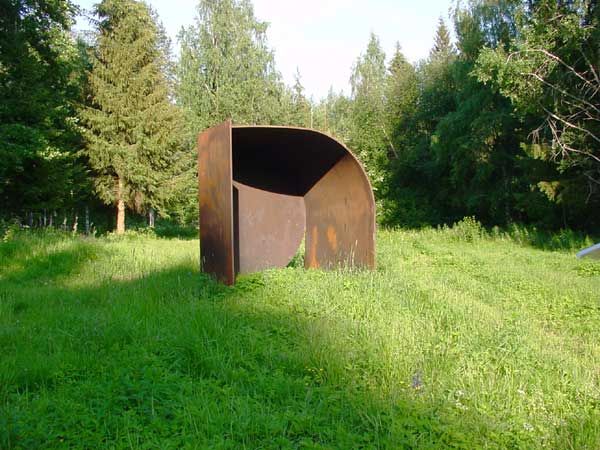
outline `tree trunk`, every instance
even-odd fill
[[[116,229],[117,234],[123,234],[125,231],[125,206],[123,198],[123,181],[119,176],[118,180],[117,203],[117,231]]]
[[[154,228],[155,224],[155,211],[153,208],[149,208],[148,215],[148,224],[150,228]]]
[[[89,212],[89,208],[86,204],[85,209],[85,234],[88,235],[90,234],[90,221]]]

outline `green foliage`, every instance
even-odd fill
[[[451,41],[450,33],[444,21],[440,16],[438,23],[438,25],[434,39],[434,44],[430,51],[429,60],[447,60],[455,55],[454,47]]]
[[[0,346],[0,447],[8,449],[36,447],[310,448],[562,448],[595,449],[600,438],[597,363],[600,357],[599,263],[575,260],[572,250],[551,251],[520,243],[502,230],[484,232],[474,219],[466,219],[450,229],[378,232],[377,271],[319,271],[293,267],[239,277],[236,287],[220,286],[198,272],[198,242],[130,234],[127,238],[80,238],[61,233],[18,232],[0,244]],[[530,241],[537,233],[529,229]]]
[[[184,188],[177,176],[181,173],[185,174],[192,157],[181,150],[181,137],[183,129],[183,116],[171,100],[172,90],[169,79],[168,42],[163,31],[147,4],[132,0],[105,0],[97,5],[96,10],[99,19],[96,41],[91,52],[91,70],[89,75],[90,104],[81,111],[86,128],[87,147],[86,152],[94,172],[96,193],[108,205],[116,205],[120,202],[140,212],[153,208],[166,215],[168,202]],[[182,176],[189,183],[192,179]]]
[[[412,141],[418,135],[416,116],[415,112],[418,107],[419,93],[419,81],[416,70],[406,59],[401,50],[400,44],[397,43],[395,52],[389,64],[386,85],[386,132],[392,143],[392,155],[396,160],[408,148],[412,145]]]
[[[190,132],[194,137],[200,131],[231,118],[235,124],[269,124],[282,123],[284,108],[286,95],[280,74],[275,69],[273,52],[268,48],[266,34],[268,24],[255,19],[252,5],[249,0],[223,0],[219,1],[199,0],[197,8],[196,23],[180,32],[181,52],[178,68],[179,83],[177,97],[178,101],[186,110]]]
[[[567,134],[561,134],[563,140],[548,140],[542,136],[542,127],[533,142],[529,130],[538,126],[554,103],[561,105],[567,95],[583,97],[583,85],[587,86],[588,103],[594,101],[595,91],[588,81],[578,80],[572,72],[559,79],[555,72],[569,72],[563,63],[543,61],[561,42],[561,57],[580,58],[581,64],[594,59],[585,53],[588,46],[594,49],[593,40],[597,28],[591,18],[592,10],[577,3],[559,7],[556,2],[535,2],[529,9],[520,2],[509,0],[499,1],[475,0],[454,9],[453,16],[457,39],[455,52],[444,22],[440,22],[429,58],[416,66],[417,90],[410,81],[399,95],[390,90],[386,102],[394,148],[398,149],[389,162],[389,173],[381,193],[380,219],[383,224],[401,224],[406,226],[451,223],[465,216],[474,216],[487,225],[526,223],[548,228],[571,227],[592,230],[597,219],[592,212],[596,203],[595,163],[589,149],[578,155],[569,155],[557,164],[554,157],[565,141]],[[537,60],[520,51],[525,44],[532,46],[531,36],[537,36]],[[566,87],[562,100],[545,87],[549,81]],[[534,68],[537,78],[516,76]],[[594,73],[595,68],[581,69],[584,78]],[[405,68],[403,83],[412,78],[410,70]],[[401,60],[395,57],[391,66],[402,67]],[[585,24],[577,32],[575,22]],[[397,77],[391,68],[390,79]],[[583,45],[582,53],[574,48]]]
[[[364,165],[376,193],[378,222],[387,226],[427,227],[453,223],[471,215],[486,226],[523,224],[551,230],[566,228],[593,230],[600,225],[596,211],[600,205],[598,49],[600,45],[598,5],[590,0],[557,1],[475,0],[457,3],[451,12],[454,34],[441,17],[428,58],[412,65],[404,56],[399,43],[388,61],[374,32],[352,68],[349,94],[332,90],[319,103],[307,98],[297,69],[293,86],[284,85],[267,40],[268,24],[255,17],[251,0],[198,0],[194,23],[180,32],[181,52],[176,65],[170,59],[168,42],[155,14],[142,2],[134,0],[103,0],[97,7],[97,31],[89,43],[71,38],[70,29],[74,8],[70,1],[8,0],[0,4],[0,184],[1,218],[15,218],[28,225],[48,225],[47,218],[75,224],[84,206],[102,225],[107,221],[101,201],[121,211],[118,227],[123,227],[125,206],[141,215],[153,211],[178,225],[195,224],[197,217],[196,134],[231,117],[236,124],[282,124],[317,128],[344,142]]]
[[[86,176],[86,167],[77,153],[81,145],[75,109],[75,105],[81,98],[83,87],[78,76],[82,69],[82,63],[75,43],[70,34],[70,28],[75,9],[71,1],[5,0],[0,7],[0,124],[0,216],[24,217],[28,211],[55,210],[72,208],[89,196],[90,191]]]
[[[521,6],[515,25],[519,30],[505,47],[484,49],[478,59],[476,73],[479,79],[490,84],[511,100],[517,113],[527,120],[532,139],[539,144],[538,158],[556,163],[553,177],[543,181],[555,183],[555,191],[563,192],[575,209],[594,210],[600,202],[600,125],[600,113],[597,107],[600,94],[598,51],[600,40],[598,5],[591,1],[556,2],[543,0],[534,2],[529,7]]]
[[[468,243],[477,241],[483,238],[485,234],[485,231],[481,223],[471,216],[464,218],[450,227],[444,226],[443,229],[446,235],[451,239],[460,242],[468,242]]]
[[[312,115],[312,106],[308,99],[304,96],[304,88],[301,83],[301,77],[298,68],[295,75],[295,82],[292,88],[292,97],[291,102],[292,102],[289,120],[287,124],[297,126],[308,128],[311,127]]]
[[[408,62],[402,52],[399,42],[389,65],[386,83],[386,135],[390,142],[391,152],[388,151],[387,178],[380,191],[380,205],[379,218],[380,222],[386,225],[395,224],[399,222],[406,226],[418,226],[429,223],[431,218],[423,204],[423,200],[416,198],[416,192],[412,189],[422,183],[411,177],[421,172],[416,166],[421,164],[420,160],[415,159],[415,145],[420,139],[418,111],[422,97],[421,93],[419,76],[413,65]],[[408,191],[404,188],[408,185],[412,186]]]
[[[351,120],[351,110],[352,100],[347,97],[342,93],[337,93],[330,87],[327,97],[314,106],[313,121],[313,127],[321,130],[339,139],[343,142],[348,142],[350,138]]]
[[[376,193],[384,183],[389,139],[386,141],[385,128],[385,87],[386,77],[385,56],[376,35],[372,33],[365,53],[359,57],[354,65],[350,81],[352,92],[351,97],[352,101],[350,111],[351,123],[348,139],[348,143],[364,166]]]

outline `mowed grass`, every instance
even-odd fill
[[[544,250],[528,244],[527,236],[489,235],[470,223],[448,230],[382,231],[377,234],[377,271],[321,271],[292,267],[239,277],[236,287],[222,287],[198,272],[198,241],[134,236],[123,238],[76,238],[54,233],[17,233],[0,244],[0,448],[213,448],[217,449],[324,448],[502,448],[600,449],[600,262],[576,260],[572,250]]]

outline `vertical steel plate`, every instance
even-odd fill
[[[199,222],[202,271],[212,274],[220,281],[231,286],[235,281],[234,256],[232,162],[231,158],[232,150],[232,133],[231,120],[207,130],[199,135],[198,140]]]
[[[285,267],[295,255],[303,238],[305,229],[305,209],[303,197],[280,194],[254,188],[234,181],[234,214],[234,222],[236,273],[251,273],[274,267]]]

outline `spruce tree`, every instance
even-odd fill
[[[431,60],[438,59],[444,60],[449,58],[455,54],[454,47],[452,43],[449,31],[443,19],[440,17],[438,21],[438,25],[435,36],[434,40],[434,44],[431,50],[429,56]]]
[[[125,208],[129,207],[139,212],[155,209],[161,212],[166,201],[168,182],[172,177],[171,167],[177,150],[182,129],[182,119],[180,111],[171,101],[172,91],[168,76],[168,42],[162,29],[153,13],[145,3],[133,0],[104,0],[95,8],[98,19],[97,41],[91,56],[92,69],[89,74],[90,106],[81,111],[87,131],[87,154],[95,175],[95,186],[98,195],[105,203],[117,207],[117,234],[125,231]]]
[[[443,116],[455,109],[455,97],[456,87],[454,82],[453,65],[456,60],[456,52],[450,39],[450,35],[443,19],[440,16],[434,40],[434,44],[430,51],[428,59],[418,67],[420,82],[421,98],[420,113],[423,125],[429,133],[433,133],[435,128]]]
[[[432,126],[431,152],[433,159],[433,178],[440,180],[431,201],[437,211],[443,212],[447,221],[455,221],[465,216],[475,216],[486,224],[508,224],[513,220],[514,206],[518,197],[525,198],[529,189],[521,184],[523,153],[520,147],[520,126],[516,120],[509,102],[491,88],[482,84],[472,75],[476,58],[483,46],[503,46],[503,22],[511,22],[511,1],[486,1],[476,2],[454,14],[458,48],[462,51],[459,58],[432,58],[425,72],[426,78],[422,104],[427,106],[423,112],[430,118],[427,127]],[[445,53],[433,51],[434,56]]]
[[[411,226],[419,226],[428,219],[428,212],[422,199],[421,187],[430,185],[427,174],[423,172],[424,155],[420,143],[424,140],[419,126],[419,103],[420,97],[419,80],[415,67],[407,61],[398,42],[389,64],[386,85],[386,132],[393,146],[388,154],[390,159],[386,176],[386,182],[382,184],[379,196],[381,200],[379,220],[386,225],[400,223]]]
[[[302,84],[299,69],[297,69],[295,75],[295,82],[292,88],[291,120],[289,124],[302,127],[311,127],[311,105],[304,94],[304,88]]]

